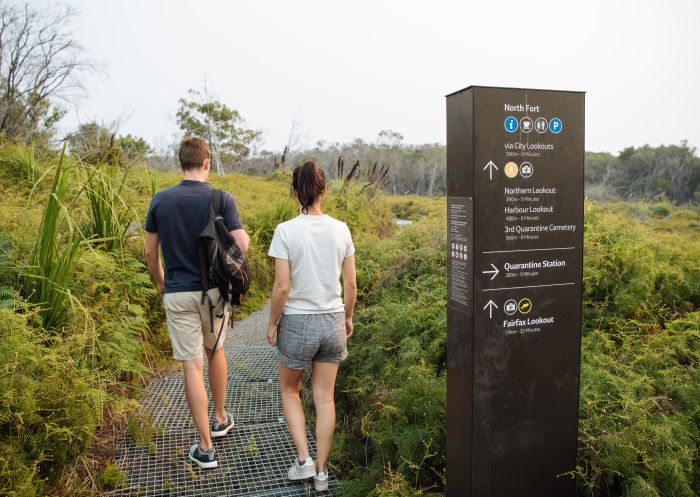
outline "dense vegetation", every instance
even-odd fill
[[[160,301],[143,264],[140,226],[153,191],[178,182],[178,173],[157,173],[139,167],[93,166],[55,153],[39,156],[24,146],[0,145],[0,265],[0,441],[7,450],[0,454],[0,494],[28,496],[54,492],[57,484],[78,495],[98,489],[74,476],[84,462],[75,460],[94,440],[99,426],[108,420],[123,419],[151,374],[169,361]],[[586,207],[583,352],[578,466],[576,472],[581,496],[692,496],[700,493],[700,216],[696,210],[680,209],[666,203],[588,203]],[[347,496],[410,496],[443,494],[445,481],[445,225],[444,198],[386,196],[376,187],[354,181],[333,181],[324,209],[349,223],[357,245],[359,301],[355,335],[350,342],[350,357],[341,369],[338,385],[338,432],[331,462],[343,479]],[[245,313],[263,303],[272,282],[272,266],[265,255],[275,224],[296,214],[296,206],[287,198],[289,172],[280,168],[264,179],[231,173],[211,180],[234,193],[253,241],[251,253],[256,279]],[[415,220],[415,224],[400,229],[390,224],[391,216]],[[109,464],[95,485],[114,480],[115,467]]]
[[[586,207],[583,353],[578,464],[575,474],[581,496],[695,496],[700,490],[700,218],[697,211],[675,209],[666,204],[600,204],[588,201]],[[362,246],[358,254],[362,303],[347,365],[342,369],[340,382],[342,423],[335,460],[346,476],[345,491],[350,495],[440,495],[444,489],[445,391],[445,257],[444,204],[417,198],[408,201],[392,200],[395,212],[419,219],[416,225],[404,229],[395,237]]]
[[[79,457],[96,437],[98,428],[106,422],[118,422],[136,405],[138,394],[155,370],[169,364],[169,345],[163,322],[162,304],[144,265],[141,226],[152,192],[177,181],[178,174],[159,176],[143,168],[123,168],[106,165],[93,166],[55,152],[37,156],[29,147],[3,143],[0,147],[0,283],[0,442],[5,449],[0,455],[0,495],[28,496],[54,493],[56,484],[74,492],[89,491],[77,476],[87,463]],[[282,182],[228,176],[237,186],[233,189],[244,212],[250,212],[253,204],[267,205],[287,191]],[[256,264],[256,283],[243,313],[262,305],[270,284],[270,267],[263,252],[253,250],[252,257]]]

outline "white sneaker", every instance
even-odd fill
[[[302,480],[314,477],[316,476],[315,463],[310,457],[306,459],[303,465],[299,465],[298,461],[295,461],[290,468],[288,474],[288,478],[291,480]]]
[[[319,472],[314,478],[314,487],[316,491],[324,491],[328,489],[328,475],[324,472]]]

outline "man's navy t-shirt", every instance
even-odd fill
[[[179,184],[156,193],[150,204],[145,227],[146,231],[159,234],[165,266],[165,293],[170,293],[202,290],[199,262],[196,246],[196,240],[208,221],[209,209],[213,187],[210,183],[193,180],[183,180]],[[229,231],[243,228],[235,201],[229,193],[224,191],[222,197],[222,216]]]

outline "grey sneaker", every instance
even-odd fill
[[[314,487],[316,491],[324,491],[328,489],[329,480],[328,479],[328,475],[324,472],[320,471],[314,478]]]
[[[199,446],[199,444],[195,444],[190,447],[188,455],[190,460],[194,462],[201,468],[214,468],[218,467],[218,461],[217,461],[214,447],[212,447],[207,451],[202,451]]]
[[[290,468],[288,474],[288,478],[291,480],[302,480],[315,477],[316,476],[315,463],[311,458],[307,458],[303,465],[299,465],[299,461],[295,461]]]
[[[235,423],[233,417],[227,411],[225,420],[222,422],[217,421],[215,417],[211,423],[211,438],[223,437],[234,427]]]

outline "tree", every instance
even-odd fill
[[[132,134],[128,134],[119,137],[118,142],[120,149],[121,149],[123,158],[128,162],[145,161],[149,155],[153,153],[153,149],[150,145],[144,138],[130,135]]]
[[[108,127],[94,122],[84,123],[79,126],[78,130],[68,136],[68,141],[71,153],[76,155],[86,162],[93,164],[105,163],[123,165],[133,162],[145,160],[153,151],[149,144],[143,138],[130,135],[117,136],[119,125],[118,121]]]
[[[95,65],[82,57],[82,49],[71,36],[68,24],[74,12],[68,8],[60,11],[31,9],[28,3],[21,7],[0,0],[0,135],[11,139],[29,140],[41,136],[46,138],[53,133],[53,127],[63,114],[54,104],[54,100],[67,97],[70,91],[79,88],[78,75]]]
[[[208,142],[212,150],[213,161],[219,173],[223,173],[223,165],[231,166],[250,155],[250,146],[260,135],[259,131],[245,128],[243,119],[238,112],[211,96],[205,86],[204,93],[191,89],[187,93],[187,98],[181,98],[176,116],[179,127],[187,135],[200,137]]]
[[[654,147],[649,146],[625,148],[617,157],[606,153],[586,153],[586,176],[589,192],[598,190],[602,187],[619,197],[631,200],[637,199],[648,200],[664,198],[680,204],[695,201],[697,193],[700,189],[700,159],[696,154],[696,149],[689,147],[686,141],[682,141],[680,146],[674,145]]]

